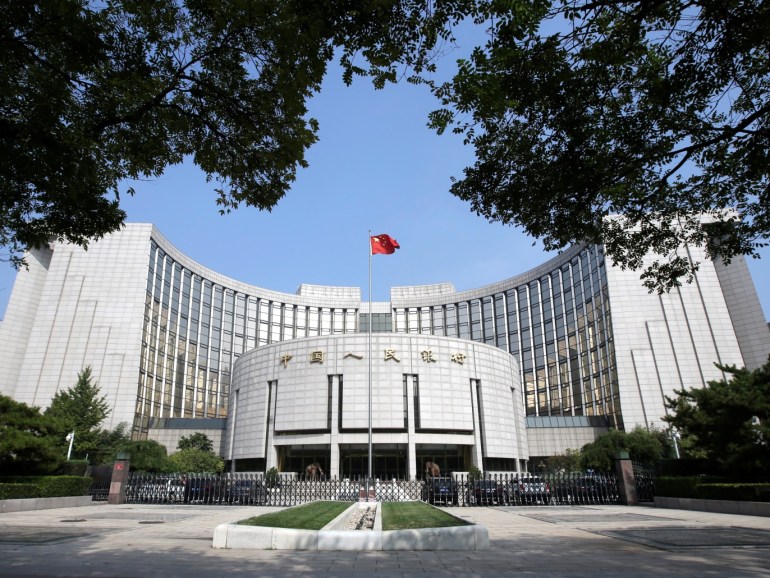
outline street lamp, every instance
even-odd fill
[[[680,453],[678,443],[680,436],[679,432],[672,428],[671,432],[671,436],[673,443],[675,454],[676,459],[680,459]]]
[[[74,441],[75,435],[74,429],[71,433],[67,434],[66,438],[65,438],[69,443],[69,447],[67,457],[68,462],[70,459]]]

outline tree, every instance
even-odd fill
[[[54,396],[49,407],[45,410],[45,414],[56,419],[60,426],[59,435],[64,442],[64,436],[71,432],[75,431],[75,442],[78,453],[83,455],[97,452],[99,448],[100,426],[111,410],[105,396],[100,396],[100,389],[97,384],[92,382],[92,374],[91,369],[88,365],[78,375],[78,379],[75,385],[68,389],[58,391]]]
[[[210,451],[206,451],[199,448],[190,447],[181,450],[170,455],[168,459],[171,469],[176,472],[193,473],[219,473],[223,471],[224,465],[223,459]]]
[[[553,251],[576,242],[600,243],[614,262],[624,268],[639,269],[650,250],[660,256],[641,274],[647,287],[663,291],[692,276],[699,266],[681,249],[688,244],[704,247],[709,257],[728,259],[739,254],[752,255],[770,236],[770,45],[766,42],[770,21],[770,3],[756,0],[658,0],[650,3],[627,0],[539,0],[530,2],[491,2],[487,43],[459,62],[459,72],[450,82],[430,84],[444,107],[432,113],[430,125],[441,133],[450,128],[475,148],[476,160],[451,187],[452,194],[471,203],[471,209],[490,220],[519,225]]]
[[[306,101],[319,89],[329,61],[338,53],[346,84],[356,75],[370,76],[377,89],[401,79],[429,85],[444,107],[431,114],[429,125],[441,133],[451,128],[475,148],[476,162],[450,190],[488,220],[520,225],[552,250],[577,242],[599,243],[617,265],[639,269],[650,250],[660,256],[642,275],[649,288],[666,289],[693,275],[699,265],[679,250],[686,244],[704,246],[709,256],[727,260],[738,254],[754,254],[770,234],[770,100],[770,60],[765,39],[770,13],[767,1],[587,0],[376,0],[345,2],[159,0],[155,2],[63,0],[56,2],[12,2],[0,8],[4,53],[0,68],[0,242],[18,266],[23,249],[44,245],[53,237],[83,245],[119,227],[126,217],[119,204],[123,179],[156,177],[189,156],[213,182],[222,214],[243,204],[270,210],[288,190],[298,168],[306,166],[305,152],[317,139],[318,123],[307,115]],[[444,84],[432,78],[443,47],[453,41],[455,28],[466,20],[486,29],[488,41],[459,63],[458,75]]]
[[[24,249],[46,245],[52,237],[87,246],[89,241],[119,228],[126,216],[119,203],[121,193],[132,193],[123,180],[158,177],[166,168],[190,157],[213,182],[222,214],[243,204],[269,210],[288,190],[298,167],[306,167],[305,150],[317,140],[318,123],[307,115],[306,101],[319,90],[328,63],[338,50],[347,83],[356,75],[370,75],[378,88],[396,79],[403,69],[432,70],[430,60],[437,43],[448,36],[449,23],[458,22],[476,1],[448,0],[436,4],[422,0],[342,2],[304,2],[281,0],[203,2],[199,0],[108,1],[68,0],[37,2],[5,2],[0,8],[3,54],[0,67],[0,244],[9,250],[8,260],[20,265]]]
[[[545,461],[545,470],[549,473],[563,473],[567,474],[580,471],[581,469],[581,457],[580,450],[567,448],[563,454],[549,456]]]
[[[205,433],[197,432],[188,436],[182,436],[179,441],[177,447],[180,450],[195,449],[206,452],[213,452],[213,443]]]
[[[6,475],[45,474],[53,472],[63,459],[58,443],[58,425],[53,418],[43,415],[39,408],[15,401],[9,397],[0,394],[0,470]]]
[[[101,430],[96,440],[97,451],[93,454],[89,454],[91,464],[96,465],[110,465],[115,461],[117,453],[130,441],[130,433],[129,426],[126,422],[122,422],[113,430]]]
[[[770,361],[762,367],[752,371],[731,366],[717,366],[728,375],[729,379],[710,381],[706,387],[675,390],[675,397],[666,397],[666,405],[672,413],[664,419],[694,445],[704,451],[706,457],[726,472],[739,475],[766,476],[770,473],[770,380]]]
[[[171,472],[173,469],[168,461],[167,451],[165,446],[154,440],[144,440],[140,441],[129,441],[121,445],[119,451],[130,453],[130,470],[135,471],[153,473],[158,473]]]
[[[631,432],[625,432],[620,430],[612,429],[600,435],[594,442],[584,445],[580,452],[581,467],[586,470],[611,471],[614,467],[615,458],[619,451],[627,451],[632,460],[646,464],[653,464],[663,456],[664,449],[660,441],[660,432],[656,430],[649,430],[637,425]]]

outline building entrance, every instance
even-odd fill
[[[328,447],[318,446],[303,446],[295,447],[288,446],[279,448],[279,463],[282,464],[280,471],[287,472],[295,472],[301,476],[305,474],[306,467],[311,464],[316,463],[320,464],[327,477],[329,476],[329,459],[330,451]]]
[[[372,464],[372,476],[381,480],[392,479],[408,479],[407,454],[407,447],[395,447],[385,448],[374,445],[373,449]],[[368,472],[368,447],[340,447],[340,478],[357,479],[366,477]]]
[[[417,467],[417,478],[422,479],[425,475],[425,463],[429,461],[439,465],[442,475],[448,475],[452,472],[464,471],[468,471],[471,461],[470,456],[470,446],[444,445],[418,445],[416,449]]]

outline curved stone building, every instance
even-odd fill
[[[528,272],[470,291],[456,292],[451,284],[392,288],[390,302],[362,303],[359,288],[300,286],[296,294],[279,293],[230,279],[189,259],[149,224],[133,224],[92,244],[88,250],[59,243],[28,255],[29,269],[19,273],[0,331],[0,393],[45,408],[58,389],[72,386],[81,368],[89,365],[113,408],[107,428],[129,422],[135,436],[156,438],[173,450],[179,437],[195,431],[207,432],[234,469],[261,470],[275,464],[285,471],[300,471],[308,461],[322,461],[330,472],[352,473],[361,445],[361,365],[370,359],[361,344],[373,330],[373,386],[384,401],[375,405],[375,475],[413,474],[416,462],[430,455],[445,469],[464,470],[474,464],[485,470],[521,470],[543,457],[581,446],[608,428],[660,427],[665,395],[723,377],[714,362],[758,368],[770,353],[770,333],[745,263],[738,257],[727,267],[691,250],[692,257],[703,262],[694,282],[664,295],[650,294],[641,286],[637,274],[610,266],[599,247],[575,247]],[[475,361],[466,365],[450,361],[453,348]],[[425,352],[443,352],[435,363],[421,360]],[[382,357],[387,349],[404,356],[400,362]],[[320,351],[323,364],[307,358]]]
[[[376,334],[369,345],[368,333],[297,339],[259,347],[243,354],[234,364],[224,453],[227,458],[241,463],[245,460],[284,471],[302,472],[307,463],[319,462],[329,475],[351,478],[368,472],[369,378],[371,370],[373,470],[381,478],[415,478],[417,464],[434,461],[451,471],[466,470],[467,464],[487,462],[498,469],[517,470],[528,457],[525,420],[519,384],[517,363],[509,354],[491,346],[459,339],[426,335]]]

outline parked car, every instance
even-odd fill
[[[185,480],[181,478],[172,478],[167,481],[165,490],[169,502],[181,502],[184,500],[185,490]]]
[[[190,503],[209,504],[218,502],[221,494],[220,490],[220,486],[216,479],[205,477],[190,477],[185,482],[185,502]]]
[[[517,503],[524,504],[535,504],[540,503],[545,504],[549,504],[551,500],[551,489],[549,483],[537,476],[526,476],[522,477],[515,477],[510,484],[510,498]]]
[[[598,503],[605,502],[612,499],[617,493],[616,483],[614,479],[600,475],[585,475],[574,480],[574,491],[575,501],[587,503]]]
[[[223,496],[224,500],[230,504],[253,505],[263,505],[266,500],[266,490],[261,480],[253,479],[232,479],[227,481],[226,489]]]
[[[502,484],[495,480],[491,479],[482,479],[473,481],[471,491],[473,498],[477,504],[500,504],[504,502],[504,489]]]
[[[425,501],[434,505],[458,505],[458,492],[456,483],[450,477],[433,477],[426,480],[426,485],[424,490],[425,494]]]

